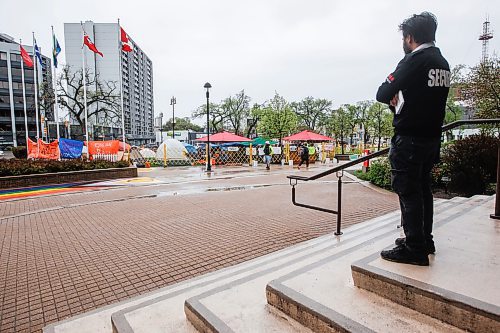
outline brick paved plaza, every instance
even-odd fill
[[[91,191],[6,201],[0,201],[0,332],[39,332],[47,324],[202,274],[245,261],[333,231],[335,227],[335,216],[296,207],[291,204],[290,189],[286,175],[292,173],[290,169],[275,168],[270,172],[248,168],[219,169],[209,178],[198,168],[170,168],[140,172],[141,179],[132,182],[116,181],[111,186]],[[346,182],[343,193],[343,227],[398,209],[394,194],[374,190],[355,182]],[[299,200],[335,209],[336,189],[335,176],[321,182],[299,185],[297,193]],[[302,170],[301,175],[321,171],[324,167],[316,167],[307,172]]]

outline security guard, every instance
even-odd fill
[[[427,11],[407,19],[399,26],[403,36],[403,48],[406,55],[398,64],[395,71],[389,75],[384,83],[379,87],[376,98],[380,102],[389,104],[394,114],[393,126],[394,130],[389,157],[391,165],[392,187],[399,197],[403,228],[406,237],[396,239],[396,247],[391,250],[381,251],[381,258],[391,261],[424,266],[429,266],[428,255],[436,253],[432,233],[433,221],[433,199],[431,189],[431,169],[439,158],[441,130],[445,113],[445,107],[450,85],[450,69],[448,63],[434,43],[437,24],[436,17]]]

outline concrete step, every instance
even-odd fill
[[[385,268],[390,267],[401,274],[412,272],[423,281],[436,284],[440,276],[444,282],[456,279],[456,286],[470,282],[470,272],[477,272],[476,276],[481,276],[483,291],[471,290],[471,294],[477,297],[486,294],[490,295],[490,310],[497,311],[500,300],[492,276],[498,276],[498,259],[493,255],[488,255],[480,266],[486,270],[469,270],[457,271],[468,256],[458,256],[452,262],[459,265],[450,271],[448,249],[450,240],[458,233],[465,237],[470,232],[457,229],[457,225],[461,227],[460,221],[467,220],[467,216],[490,225],[486,243],[497,246],[499,235],[491,231],[496,227],[488,218],[493,204],[493,197],[474,197],[465,200],[461,199],[451,200],[456,206],[445,210],[437,209],[435,216],[435,238],[438,252],[433,259],[430,267],[419,267],[386,262],[379,259],[379,251],[385,247],[392,247],[396,235],[391,231],[358,246],[333,255],[292,272],[269,283],[266,288],[268,302],[288,315],[316,332],[455,332],[471,328],[460,325],[457,329],[457,320],[442,321],[426,315],[433,313],[419,308],[410,308],[408,300],[416,300],[421,295],[408,296],[408,280],[400,281],[398,294],[390,295],[395,291],[387,281],[392,279],[391,273],[374,282],[373,276],[358,276],[355,266],[367,265],[378,265]],[[354,287],[353,275],[357,284],[366,289]],[[427,302],[426,306],[431,309],[434,302]],[[353,262],[353,271],[351,276],[350,266]],[[404,299],[404,302],[394,303],[399,299]],[[468,318],[471,322],[480,318]],[[454,272],[451,279],[449,272]],[[491,288],[483,288],[487,284]],[[497,242],[491,242],[495,237]]]
[[[304,255],[299,262],[289,261],[274,264],[273,266],[242,278],[233,282],[205,292],[185,301],[185,310],[188,320],[201,332],[284,332],[293,331],[289,324],[295,322],[287,316],[280,317],[266,305],[266,296],[264,292],[267,282],[281,276],[286,275],[315,263],[332,258],[342,258],[344,254],[352,252],[356,253],[370,244],[377,238],[389,235],[399,237],[399,232],[395,227],[399,222],[399,212],[384,223],[380,222],[363,235],[358,235],[344,242],[341,246],[332,246],[318,249],[317,253]],[[447,202],[438,206],[436,210],[438,215],[450,215],[460,205]],[[349,266],[352,261],[348,261],[344,270],[349,277],[350,271]]]
[[[439,245],[436,256],[432,256],[431,269],[421,268],[384,261],[377,255],[369,256],[352,264],[352,273],[355,285],[410,308],[471,332],[500,332],[500,288],[498,288],[498,278],[500,274],[500,238],[498,233],[500,222],[488,218],[493,209],[493,199],[482,205],[478,204],[484,197],[474,196],[468,202],[477,206],[451,221],[439,227],[436,233],[436,243]]]
[[[168,316],[161,314],[159,320],[164,319],[173,323],[171,331],[180,331],[191,332],[195,329],[186,321],[184,311],[184,301],[188,298],[207,290],[223,284],[249,273],[263,265],[282,257],[292,256],[302,253],[308,253],[317,248],[321,249],[326,246],[341,246],[346,241],[376,228],[378,224],[391,220],[394,228],[399,221],[400,212],[396,212],[345,228],[343,237],[336,237],[331,234],[310,240],[265,256],[248,261],[241,264],[214,272],[153,291],[130,299],[93,310],[88,312],[47,326],[43,329],[43,333],[68,333],[72,332],[85,333],[110,333],[114,331],[127,332],[133,331],[122,318],[134,317],[135,313],[145,313],[148,317],[148,311],[141,311],[152,305],[164,301],[173,302],[172,308],[168,311]],[[438,200],[436,205],[447,204],[449,200]]]

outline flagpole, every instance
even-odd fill
[[[121,39],[120,20],[118,17],[118,46],[119,64],[119,68],[120,90],[121,106],[122,120],[122,131],[123,149],[125,154],[126,141],[125,140],[125,120],[124,113],[123,92],[123,85],[122,70],[123,72],[122,63],[122,52]]]
[[[28,131],[27,113],[26,100],[25,84],[24,71],[24,59],[21,59],[21,66],[22,86],[23,97],[24,115],[25,129],[26,143],[26,147],[28,147],[29,136]],[[22,47],[22,41],[20,38],[20,47]]]
[[[88,121],[87,100],[86,79],[85,61],[84,50],[84,42],[85,34],[82,21],[81,23],[82,31],[82,53],[81,51],[82,57],[82,76],[83,82],[84,100],[85,120],[85,137],[88,145],[89,140],[88,135]]]
[[[35,47],[36,44],[35,39],[34,32],[32,32],[33,42],[33,54],[34,74],[35,95],[35,110],[36,114],[35,115],[36,121],[37,141],[40,137],[39,118],[38,111],[39,113],[38,104],[38,82],[37,67],[37,63]]]
[[[60,138],[59,119],[59,109],[57,97],[57,93],[56,72],[56,68],[54,64],[52,71],[53,75],[53,83],[54,99],[54,103],[55,101],[54,107],[56,122],[57,136],[57,140],[61,139]],[[55,43],[54,38],[55,38],[53,26],[51,26],[52,31],[53,47],[53,54],[56,46],[53,44]]]

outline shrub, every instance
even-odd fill
[[[355,176],[360,179],[366,181],[370,181],[369,173],[368,172],[364,172],[361,170],[356,170],[353,172],[354,176]]]
[[[369,178],[373,184],[386,189],[391,189],[391,168],[388,157],[384,157],[372,161],[370,168],[368,172]]]
[[[72,171],[85,170],[129,167],[129,161],[123,161],[113,162],[98,160],[89,161],[75,160],[64,161],[42,160],[10,159],[2,159],[0,162],[0,176],[26,175],[31,174],[36,174],[56,172]]]
[[[474,135],[457,141],[443,149],[441,166],[443,175],[450,178],[448,188],[452,191],[462,195],[470,196],[478,194],[485,194],[492,183],[496,182],[498,145],[500,141],[498,138],[491,136],[490,135]]]
[[[22,159],[26,159],[27,157],[27,150],[25,146],[19,146],[17,147],[12,147],[12,152],[15,158]]]
[[[372,161],[368,172],[364,173],[361,170],[353,172],[355,176],[362,180],[367,180],[375,185],[385,189],[392,190],[391,183],[391,169],[389,161],[387,157],[382,157]]]

